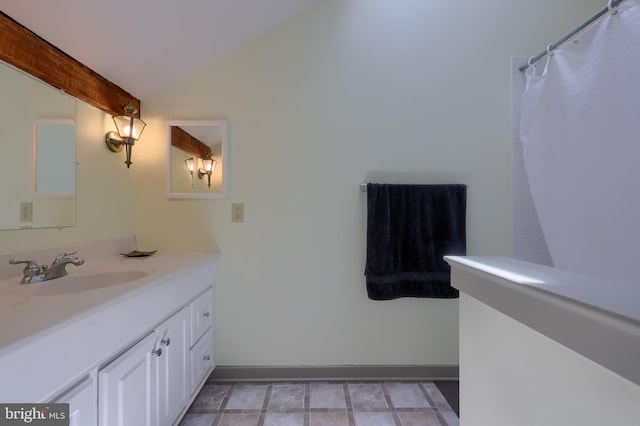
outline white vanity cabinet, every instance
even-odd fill
[[[117,253],[134,250],[134,241],[108,241],[96,248],[92,259],[89,246],[77,250],[88,254],[84,265],[68,275],[77,281],[84,276],[89,283],[93,277],[136,277],[122,283],[80,291],[38,294],[33,290],[40,288],[22,286],[11,276],[0,282],[0,324],[12,324],[0,330],[0,403],[35,403],[58,402],[70,404],[71,425],[92,426],[139,426],[172,425],[178,423],[213,368],[213,286],[217,277],[219,255],[207,253],[158,253],[146,258],[124,258]],[[15,257],[48,258],[53,254],[47,253],[21,253],[0,254],[0,261]],[[65,281],[39,284],[62,287]],[[61,252],[66,248],[58,247],[46,250]],[[42,363],[42,354],[47,354],[47,363]]]
[[[97,418],[98,420],[96,396],[97,390],[95,376],[92,374],[78,382],[75,386],[53,402],[58,403],[69,403],[69,426],[97,426]]]
[[[191,320],[189,354],[191,367],[190,372],[192,392],[200,388],[202,382],[213,369],[215,366],[213,355],[213,289],[209,289],[192,302],[189,307]]]
[[[157,424],[156,417],[156,378],[157,358],[155,350],[157,338],[156,333],[152,332],[112,362],[100,370],[98,377],[99,385],[99,425],[122,426],[130,425],[149,426]]]
[[[170,425],[174,422],[185,407],[191,394],[190,388],[188,358],[188,334],[190,322],[189,308],[185,307],[156,329],[158,343],[155,350],[157,355],[156,381],[157,389],[156,393],[158,425]]]
[[[212,304],[213,290],[210,288],[195,301],[185,307],[158,326],[148,335],[135,345],[99,371],[99,395],[100,425],[132,426],[143,425],[169,426],[175,423],[181,413],[185,410],[190,399],[201,386],[203,381],[213,368],[213,360]],[[200,330],[201,326],[193,322],[193,312],[205,319],[208,326],[204,332],[205,337],[199,336],[196,346],[189,343],[193,337],[192,330]]]
[[[190,374],[192,386],[192,393],[194,393],[201,387],[202,383],[214,368],[215,364],[213,356],[213,330],[211,327],[205,334],[190,350],[190,363],[191,369]]]
[[[189,307],[191,320],[190,335],[190,348],[213,326],[213,289],[208,289],[191,303]]]

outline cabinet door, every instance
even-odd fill
[[[156,330],[158,342],[155,346],[163,350],[157,359],[157,397],[158,425],[172,425],[184,408],[190,396],[189,387],[188,352],[188,337],[189,311],[186,307],[160,325]]]
[[[156,333],[151,333],[115,360],[99,371],[99,409],[100,425],[119,426],[154,426],[156,422],[156,400],[155,396],[156,382],[156,356],[153,352],[156,341]]]
[[[96,381],[94,376],[92,375],[79,382],[70,390],[53,402],[58,403],[69,403],[69,426],[97,426],[97,414]]]
[[[214,300],[213,289],[210,288],[193,301],[190,305],[191,321],[191,329],[190,346],[193,346],[209,328],[213,326],[213,304]]]
[[[190,351],[191,375],[191,388],[192,394],[200,390],[204,384],[204,381],[213,370],[215,366],[213,355],[213,330],[211,327],[200,340],[196,343]]]

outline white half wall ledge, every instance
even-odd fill
[[[640,299],[640,287],[625,283],[609,282],[599,279],[506,257],[478,257],[446,256],[446,261],[452,266],[452,285],[462,292],[482,302],[636,384],[640,385],[640,370],[637,363],[640,358],[640,312],[634,304]]]

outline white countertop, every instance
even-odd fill
[[[611,370],[635,383],[640,385],[640,283],[625,283],[613,282],[505,257],[476,257],[448,256],[444,258],[452,267],[452,285],[469,296],[473,297]]]
[[[51,401],[75,383],[109,361],[114,355],[133,344],[214,284],[217,278],[219,253],[190,253],[158,252],[148,257],[126,257],[119,254],[133,250],[136,246],[134,236],[116,239],[74,245],[70,247],[52,247],[12,253],[0,253],[0,400],[4,402],[37,401]],[[76,249],[78,257],[85,259],[85,263],[79,266],[67,265],[68,276],[40,283],[19,285],[23,265],[8,265],[9,258],[32,258],[41,264],[52,260],[59,253]],[[69,290],[68,284],[73,285],[73,292],[62,294],[52,290],[58,289]],[[120,283],[99,288],[98,283],[113,284],[125,276]],[[95,288],[86,290],[85,283]]]
[[[67,265],[68,276],[39,283],[21,285],[19,276],[0,281],[0,357],[5,351],[14,350],[16,345],[22,344],[69,322],[81,320],[83,315],[90,311],[94,313],[100,309],[106,308],[126,298],[130,298],[176,275],[184,272],[185,268],[204,262],[208,262],[219,255],[208,253],[164,253],[160,252],[148,257],[126,257],[118,255],[91,260],[80,266]],[[118,271],[140,271],[147,275],[133,281],[97,289],[66,294],[46,295],[33,295],[42,287],[56,283],[56,281],[85,276],[89,278],[94,274]]]

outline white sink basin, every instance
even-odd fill
[[[125,271],[120,271],[106,272],[84,275],[70,275],[36,284],[38,287],[34,289],[31,294],[34,296],[46,296],[67,294],[88,291],[131,282],[142,278],[148,275],[146,271],[130,270]]]

